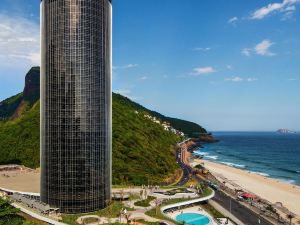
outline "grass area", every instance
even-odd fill
[[[81,216],[86,215],[96,215],[102,217],[114,218],[118,217],[119,213],[121,210],[126,208],[128,212],[134,210],[131,208],[125,207],[122,202],[114,201],[111,205],[104,209],[98,211],[85,214],[63,214],[62,217],[62,222],[72,225],[77,225],[79,224],[75,221]]]
[[[212,206],[209,204],[204,204],[200,206],[214,218],[224,218],[226,217]]]
[[[167,217],[163,214],[162,214],[160,210],[162,206],[173,204],[180,202],[188,200],[186,199],[180,198],[178,199],[171,199],[163,202],[161,205],[154,208],[146,212],[145,214],[151,217],[163,220],[166,220],[174,223],[179,224],[178,222]]]
[[[38,220],[37,220],[23,213],[18,209],[12,206],[10,201],[8,199],[4,199],[0,197],[0,225],[44,225],[48,224]]]
[[[212,195],[213,190],[210,188],[206,188],[204,189],[202,194],[199,194],[199,197],[205,197],[210,195],[211,193]]]
[[[112,185],[112,188],[117,189],[122,189],[133,188],[134,187],[135,188],[139,188],[140,186],[126,185]]]
[[[19,215],[27,221],[22,225],[48,225],[48,223],[38,220],[22,212],[18,213],[18,215]]]
[[[163,189],[167,189],[178,188],[182,188],[182,186],[170,185],[168,186],[161,186],[158,188]]]
[[[131,193],[129,196],[129,200],[132,201],[140,199],[140,196],[137,194]]]
[[[161,223],[159,222],[150,222],[143,220],[137,220],[136,222],[142,223],[148,225],[158,225]]]
[[[98,222],[98,219],[96,218],[88,218],[84,219],[84,224],[87,224],[94,223]]]
[[[185,188],[180,187],[182,188],[180,188],[176,188],[165,192],[165,195],[173,195],[181,193],[193,193]]]
[[[138,201],[134,203],[135,206],[148,207],[150,206],[150,202],[154,200],[155,198],[156,200],[156,198],[152,196],[148,196],[148,197],[147,199]]]

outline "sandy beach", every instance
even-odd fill
[[[287,208],[291,211],[299,216],[300,214],[300,186],[298,186],[282,182],[278,180],[256,174],[243,170],[221,164],[216,163],[205,160],[200,160],[196,159],[194,163],[203,163],[206,168],[210,170],[210,172],[222,182],[225,181],[227,186],[231,188],[236,189],[240,188],[251,192],[262,198],[267,200],[272,203],[281,202],[283,206]]]

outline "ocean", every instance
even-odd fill
[[[203,148],[196,150],[193,154],[199,154],[204,156],[204,159],[220,163],[242,169],[265,176],[277,179],[292,184],[300,185],[300,134],[283,134],[267,132],[216,132],[212,134],[221,142],[210,144],[205,144]]]

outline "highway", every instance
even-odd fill
[[[215,190],[215,195],[213,199],[217,203],[228,211],[246,225],[272,225],[274,224],[266,220],[259,215],[254,212],[243,205],[242,205],[235,199],[227,195],[220,190]],[[191,176],[193,176],[193,172],[191,167],[187,165],[182,162],[181,154],[181,150],[176,151],[176,161],[183,171],[183,175],[181,179],[177,184],[178,186],[182,186],[186,184]],[[195,176],[193,177],[199,181],[204,181],[197,177]]]
[[[254,212],[243,205],[242,205],[236,200],[228,196],[221,191],[215,191],[215,195],[213,199],[216,202],[220,205],[227,210],[242,222],[246,225],[273,225],[273,224],[263,218],[259,215]]]
[[[182,162],[181,156],[181,152],[179,149],[176,153],[176,160],[178,164],[181,168],[183,172],[183,175],[180,180],[176,185],[181,186],[185,185],[188,181],[190,177],[190,176],[192,173],[192,168],[186,165]]]

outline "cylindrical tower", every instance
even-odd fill
[[[41,0],[41,131],[41,200],[51,206],[60,208],[61,212],[70,213],[78,213],[94,211],[105,207],[111,198],[111,71],[112,67],[111,62],[111,0]]]

